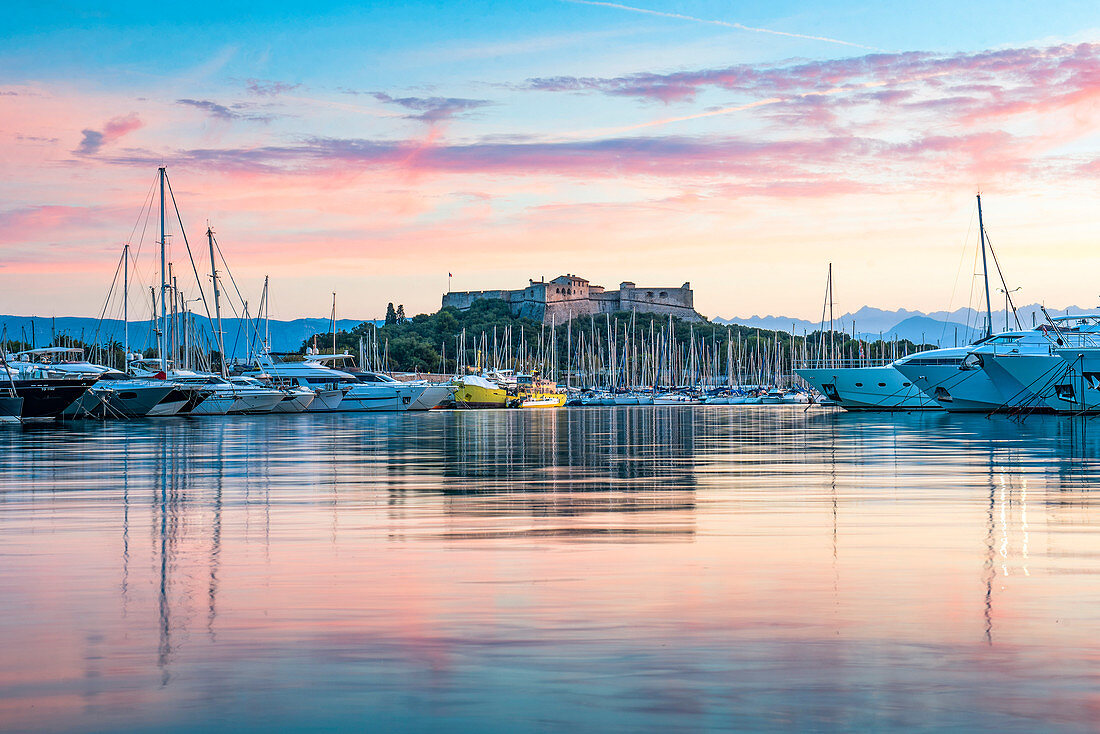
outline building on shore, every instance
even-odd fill
[[[640,287],[629,281],[622,282],[617,290],[611,291],[573,274],[566,274],[551,280],[530,280],[527,287],[515,290],[501,290],[449,292],[443,295],[442,306],[466,310],[476,301],[490,299],[508,302],[514,315],[548,323],[561,323],[579,316],[619,312],[631,312],[670,315],[689,321],[703,321],[693,306],[693,293],[688,282],[678,287]]]

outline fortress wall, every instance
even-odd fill
[[[513,313],[519,316],[547,323],[563,323],[571,318],[593,314],[611,313],[621,311],[670,315],[687,320],[702,320],[693,307],[693,294],[688,282],[677,288],[663,287],[639,287],[628,281],[621,284],[619,290],[607,291],[602,287],[591,285],[583,279],[575,276],[561,276],[549,282],[531,280],[527,288],[512,290],[477,291],[448,293],[443,296],[443,305],[466,309],[479,299],[499,299],[508,302]]]
[[[489,299],[508,300],[509,291],[496,290],[485,291],[451,292],[443,294],[442,303],[443,308],[450,306],[461,310],[466,310],[477,300]]]

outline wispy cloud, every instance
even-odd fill
[[[272,97],[300,88],[301,84],[291,84],[283,82],[250,78],[245,80],[246,87],[249,93],[257,96]]]
[[[73,153],[82,156],[90,156],[96,154],[106,145],[145,125],[135,112],[124,116],[117,116],[105,123],[102,130],[88,129],[82,130],[82,140]]]
[[[788,32],[765,28],[749,26],[735,22],[700,18],[682,14],[635,7],[616,3],[593,0],[561,0],[573,4],[605,7],[637,13],[724,27],[750,32],[767,34],[829,43],[870,50],[882,50],[874,47],[861,44],[828,37]]]
[[[746,95],[752,98],[789,100],[812,95],[836,96],[848,93],[850,101],[901,102],[923,91],[929,104],[954,107],[976,106],[989,111],[1007,112],[1018,105],[1053,99],[1071,100],[1100,89],[1100,44],[1085,44],[1038,48],[1005,49],[967,54],[940,55],[920,52],[873,54],[851,58],[772,65],[744,65],[663,73],[641,72],[615,77],[582,77],[564,76],[527,79],[522,89],[550,92],[589,92],[670,103],[692,101],[704,90],[718,90]],[[923,102],[912,98],[912,105]]]
[[[259,114],[243,111],[249,109],[248,105],[236,104],[228,106],[208,100],[186,99],[177,99],[176,104],[192,107],[206,112],[212,117],[225,121],[242,120],[265,122],[271,121],[274,116],[270,114]]]
[[[447,97],[408,97],[396,98],[388,94],[380,92],[373,92],[372,96],[384,103],[398,106],[418,113],[404,116],[407,118],[432,123],[452,118],[459,114],[494,104],[491,100]]]

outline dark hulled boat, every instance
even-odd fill
[[[10,383],[17,396],[23,400],[22,411],[22,418],[53,418],[58,416],[68,407],[81,397],[96,381],[96,376],[84,378],[61,378],[17,379]]]
[[[10,389],[6,390],[0,388],[0,423],[17,422],[21,420],[23,399],[14,395]]]

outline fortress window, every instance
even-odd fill
[[[661,292],[660,293],[660,297],[663,298],[667,297],[667,293],[663,291]]]
[[[654,294],[652,291],[648,291],[646,295],[647,295],[647,298],[653,298]]]

